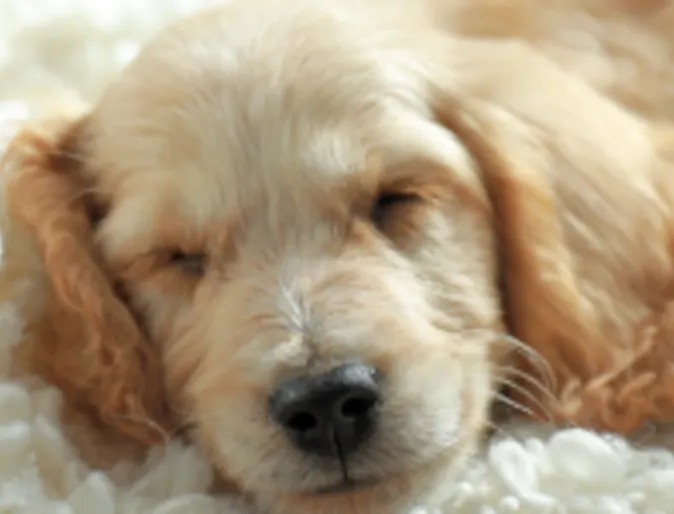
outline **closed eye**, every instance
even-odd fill
[[[199,252],[189,253],[177,250],[173,250],[169,256],[169,264],[179,269],[183,272],[190,275],[197,276],[203,275],[205,271],[206,259],[205,254]]]
[[[382,226],[394,212],[396,209],[409,206],[421,202],[421,198],[417,194],[406,192],[386,192],[379,195],[373,204],[371,216],[373,222],[378,226]]]

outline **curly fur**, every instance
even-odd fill
[[[15,138],[3,162],[5,266],[0,277],[0,300],[19,300],[28,326],[17,361],[63,390],[67,409],[94,460],[106,440],[110,459],[121,444],[139,450],[188,427],[189,437],[207,450],[227,483],[280,512],[378,512],[404,508],[418,495],[431,493],[475,447],[488,423],[494,392],[533,417],[629,433],[648,421],[671,420],[674,401],[671,363],[673,199],[669,176],[674,161],[672,115],[674,12],[666,3],[617,1],[437,1],[415,10],[409,2],[295,0],[280,7],[270,0],[233,1],[171,27],[151,42],[93,106],[41,121]],[[352,467],[353,477],[379,481],[378,485],[326,498],[311,492],[331,484],[340,473],[299,456],[265,417],[264,398],[279,380],[294,373],[318,371],[355,355],[377,366],[389,380],[380,435]],[[382,190],[406,193],[416,199],[371,220],[371,205]],[[174,263],[175,254],[206,255],[203,272],[193,273]],[[579,50],[575,37],[593,44],[592,60]]]
[[[56,119],[35,129],[27,129],[12,142],[5,157],[4,191],[6,218],[13,226],[5,229],[12,242],[6,249],[5,279],[37,280],[37,270],[15,269],[25,267],[33,247],[40,257],[42,272],[48,277],[40,291],[40,309],[36,317],[27,316],[27,336],[18,350],[18,359],[29,369],[61,388],[74,410],[95,411],[95,419],[125,435],[150,443],[164,440],[169,421],[164,400],[161,366],[156,350],[148,342],[125,303],[121,300],[109,273],[91,239],[92,201],[78,171],[78,165],[69,154],[70,139],[76,129],[69,120],[62,130],[62,121]],[[30,234],[30,242],[20,243],[11,236],[16,229]]]

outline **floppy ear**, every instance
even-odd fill
[[[605,316],[615,314],[603,312],[601,306],[593,304],[582,287],[578,263],[585,255],[575,254],[562,221],[567,207],[559,197],[556,180],[575,180],[568,170],[553,169],[557,163],[521,120],[487,101],[455,95],[443,89],[435,105],[438,120],[461,140],[473,157],[493,206],[493,225],[498,237],[501,262],[502,293],[505,321],[512,336],[523,342],[541,356],[549,367],[546,371],[527,358],[513,356],[515,366],[520,371],[513,377],[518,386],[509,391],[512,396],[542,419],[625,433],[639,428],[644,422],[670,419],[674,413],[674,376],[667,362],[671,362],[672,309],[668,307],[631,327],[633,339],[621,343],[606,331]],[[519,380],[524,374],[545,383],[545,371],[552,374],[549,390],[532,389],[530,379]],[[661,265],[653,261],[653,268]]]
[[[94,421],[144,443],[150,444],[164,440],[170,421],[164,395],[161,365],[157,352],[147,340],[129,308],[117,292],[112,279],[92,241],[92,225],[105,207],[95,193],[95,183],[83,162],[80,150],[87,118],[79,114],[54,118],[33,129],[26,129],[11,142],[2,165],[5,262],[0,281],[4,296],[16,294],[16,283],[41,283],[40,295],[22,299],[22,313],[26,319],[25,336],[16,355],[24,365],[63,391],[66,407],[89,413]]]

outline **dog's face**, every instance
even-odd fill
[[[99,210],[91,238],[125,302],[161,359],[162,373],[171,407],[227,478],[277,512],[308,513],[351,512],[393,512],[435,487],[474,446],[484,425],[493,387],[492,353],[501,331],[495,244],[489,204],[467,150],[434,116],[430,88],[412,54],[403,51],[404,35],[375,33],[324,11],[277,18],[235,9],[215,12],[170,30],[151,44],[108,90],[78,127],[75,142],[87,190],[93,191]]]
[[[391,0],[230,0],[226,5],[179,24],[154,40],[88,112],[59,117],[16,136],[2,164],[4,261],[0,281],[0,300],[17,301],[27,325],[16,359],[63,390],[66,408],[98,423],[95,434],[122,434],[147,444],[187,426],[228,480],[276,514],[391,513],[442,496],[442,482],[473,448],[485,424],[492,391],[501,381],[509,387],[507,401],[537,416],[625,432],[656,414],[668,420],[670,389],[662,355],[650,335],[665,340],[670,328],[646,326],[649,340],[628,358],[636,327],[651,316],[661,321],[662,298],[671,298],[671,203],[665,177],[670,177],[671,128],[650,127],[526,44],[473,38],[455,39],[435,31],[430,20]],[[502,317],[527,360],[505,353]],[[549,371],[550,385],[538,382]]]

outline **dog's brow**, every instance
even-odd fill
[[[449,164],[440,163],[431,159],[417,158],[389,166],[382,176],[380,187],[382,191],[403,192],[414,193],[430,199],[439,199],[451,197],[460,197],[463,205],[485,213],[489,212],[490,208],[488,201],[478,183],[473,184],[468,181],[461,179]]]
[[[365,161],[362,165],[352,172],[343,177],[337,185],[333,189],[329,203],[333,203],[346,204],[349,208],[359,212],[364,209],[369,209],[372,199],[377,193],[379,189],[382,176],[384,172],[383,161],[381,157],[375,153],[366,157]]]

